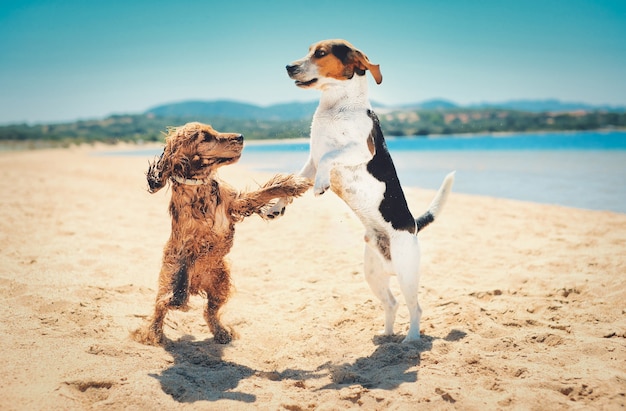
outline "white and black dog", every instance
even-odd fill
[[[414,218],[409,209],[376,115],[373,111],[368,98],[366,71],[369,70],[378,84],[383,81],[378,65],[371,64],[366,55],[344,40],[325,40],[312,45],[305,57],[286,66],[289,75],[298,87],[322,90],[320,102],[312,120],[309,158],[299,174],[314,181],[314,195],[321,195],[330,188],[353,210],[366,228],[364,265],[365,277],[373,292],[381,301],[385,310],[384,335],[392,335],[398,303],[389,289],[390,276],[396,275],[410,313],[410,326],[404,343],[420,339],[420,325],[421,309],[418,302],[420,252],[417,233],[435,219],[445,204],[454,180],[454,172],[447,175],[428,210],[418,218]],[[279,217],[290,199],[283,199],[268,211],[268,217]]]

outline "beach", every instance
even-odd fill
[[[400,303],[393,337],[380,337],[384,312],[362,277],[363,228],[348,208],[330,192],[316,199],[310,191],[293,202],[280,220],[267,222],[254,215],[238,224],[230,256],[234,293],[224,308],[223,319],[239,336],[227,346],[215,343],[202,317],[203,299],[192,297],[189,312],[170,311],[164,331],[169,341],[162,347],[145,346],[132,340],[129,333],[144,323],[152,312],[163,248],[170,232],[169,189],[150,195],[145,186],[146,157],[95,154],[129,147],[93,146],[0,153],[0,247],[1,343],[0,410],[110,409],[331,410],[488,409],[561,410],[626,408],[626,213],[586,210],[453,192],[439,219],[420,234],[422,261],[419,297],[423,312],[420,342],[401,344],[408,326],[408,313],[396,286],[394,291]],[[237,164],[221,168],[221,177],[239,189],[256,188],[272,175]],[[427,208],[435,191],[406,186],[407,199],[415,216]]]

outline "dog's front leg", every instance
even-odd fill
[[[330,187],[330,174],[332,169],[337,162],[338,157],[340,156],[340,152],[338,150],[329,152],[322,156],[319,162],[316,175],[315,173],[314,194],[315,196],[319,196],[325,193]]]
[[[315,177],[317,170],[317,169],[311,157],[312,156],[309,156],[306,162],[298,174],[301,176],[311,180]]]
[[[322,156],[318,164],[317,171],[315,176],[314,193],[317,196],[324,194],[330,188],[331,182],[331,172],[334,167],[339,166],[356,166],[364,163],[371,159],[371,154],[362,151],[360,146],[356,144],[350,144],[335,150],[329,151]]]
[[[233,200],[229,210],[238,222],[241,218],[249,216],[255,213],[265,217],[265,209],[271,204],[273,199],[281,199],[285,198],[290,199],[301,195],[312,186],[311,180],[292,174],[287,175],[283,174],[276,174],[273,178],[268,181],[258,190],[251,192],[242,192]]]
[[[264,213],[264,218],[273,219],[277,218],[283,215],[286,207],[293,199],[287,196],[286,198],[281,198],[270,208]],[[310,155],[309,155],[308,159],[298,174],[310,180],[314,180],[316,173],[316,168]]]

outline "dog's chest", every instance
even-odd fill
[[[225,207],[218,207],[218,209],[214,220],[212,229],[213,231],[222,235],[230,235],[233,225],[230,216],[226,211]]]
[[[213,185],[196,189],[190,188],[183,189],[176,199],[173,196],[170,208],[172,216],[174,222],[182,229],[186,228],[195,232],[209,232],[213,235],[227,235],[231,230],[231,221],[226,204],[227,199],[222,198],[218,184]]]
[[[372,129],[373,121],[368,117],[366,108],[356,110],[348,109],[324,109],[318,108],[314,116],[311,127],[310,154],[316,166],[325,155],[338,155],[337,161],[343,164],[352,165],[368,162],[372,155],[368,147],[368,137]]]
[[[362,115],[331,120],[316,115],[319,125],[312,128],[311,144],[312,158],[318,173],[330,172],[330,188],[352,208],[366,226],[382,226],[389,222],[395,229],[412,229],[416,225],[409,209],[381,130],[377,116],[370,110],[362,110]],[[324,164],[324,158],[332,158],[331,164]]]

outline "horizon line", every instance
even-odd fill
[[[76,117],[72,119],[56,120],[37,120],[33,121],[21,120],[7,122],[1,121],[0,127],[26,124],[31,126],[38,125],[47,125],[73,123],[84,121],[96,121],[105,119],[114,116],[126,116],[150,114],[150,110],[164,106],[171,105],[189,103],[201,103],[224,102],[249,105],[261,108],[267,108],[279,105],[294,104],[304,104],[317,103],[320,99],[300,100],[294,100],[264,104],[260,104],[242,100],[223,98],[205,99],[191,98],[189,99],[179,100],[155,104],[142,111],[112,112],[101,116],[85,117]],[[558,98],[514,98],[506,100],[496,101],[483,101],[468,103],[459,103],[451,99],[440,97],[442,98],[430,98],[418,101],[405,103],[382,103],[375,100],[371,100],[372,105],[380,108],[391,109],[395,108],[406,109],[432,102],[438,102],[451,104],[459,108],[471,108],[475,107],[496,108],[497,105],[517,103],[555,103],[568,106],[575,105],[579,105],[597,109],[605,108],[617,110],[626,110],[626,103],[617,105],[605,103],[590,103],[582,101],[574,101],[562,100]]]

